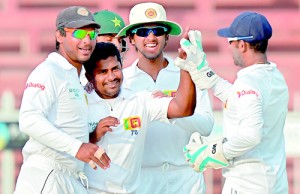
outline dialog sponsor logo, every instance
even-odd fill
[[[28,87],[38,88],[42,90],[42,92],[45,88],[45,86],[39,83],[35,83],[29,82],[30,83],[26,83],[25,89],[30,88]]]
[[[256,95],[258,98],[258,95],[256,91],[252,90],[243,90],[241,91],[237,91],[238,98],[239,98],[245,95]]]

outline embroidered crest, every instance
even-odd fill
[[[80,7],[77,11],[78,14],[84,16],[88,16],[89,14],[88,10],[86,9],[81,7],[81,9]]]
[[[145,13],[146,17],[150,19],[152,19],[156,17],[157,15],[156,11],[154,10],[156,9],[150,8],[146,10]]]

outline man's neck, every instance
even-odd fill
[[[161,69],[165,68],[168,64],[168,62],[161,54],[161,57],[151,60],[144,58],[145,57],[140,57],[137,65],[139,69],[143,70],[143,71],[151,76],[154,81],[156,81],[157,76]]]

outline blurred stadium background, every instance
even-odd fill
[[[137,3],[146,2],[141,0],[57,0],[0,0],[0,110],[0,194],[12,194],[22,160],[21,149],[27,139],[26,135],[20,133],[18,127],[18,114],[25,82],[30,72],[46,57],[48,53],[55,50],[55,20],[59,10],[72,5],[80,5],[88,7],[93,12],[106,9],[119,13],[128,25],[128,16],[130,8]],[[184,28],[188,26],[202,31],[203,39],[203,46],[211,65],[217,73],[230,81],[235,79],[237,68],[233,65],[231,56],[227,49],[227,40],[217,36],[216,32],[219,28],[228,26],[237,15],[242,11],[250,10],[262,13],[268,18],[273,28],[273,36],[269,44],[268,56],[271,61],[275,62],[283,73],[288,84],[290,93],[289,112],[285,128],[287,159],[287,165],[290,194],[300,194],[300,176],[299,172],[300,168],[300,151],[298,142],[300,141],[300,84],[299,77],[300,69],[297,65],[300,61],[300,0],[213,0],[209,1],[187,0],[166,0],[162,1],[154,0],[153,1],[163,4],[167,11],[168,19],[177,22]],[[207,189],[207,194],[220,194],[223,181],[220,170],[207,170],[205,174]],[[222,104],[211,95],[212,102],[216,124],[212,135],[220,135],[222,128]],[[180,37],[171,37],[166,50],[166,54],[175,57],[177,52]],[[125,68],[137,57],[134,49],[127,40],[129,49],[124,62]]]

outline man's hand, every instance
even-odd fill
[[[119,125],[120,122],[119,121],[117,118],[110,116],[107,117],[102,119],[101,119],[92,133],[90,133],[90,142],[93,143],[97,143],[106,133],[107,132],[112,132],[112,131],[111,127],[115,127]]]
[[[97,169],[97,168],[96,164],[102,168],[103,169],[109,168],[111,160],[110,159],[107,155],[104,149],[94,144],[90,143],[83,143],[78,151],[76,155],[76,158],[89,164],[93,169]]]
[[[224,157],[222,147],[223,143],[223,139],[217,141],[213,143],[203,142],[207,140],[201,137],[200,133],[196,132],[191,135],[191,137],[189,143],[183,149],[185,158],[193,168],[195,171],[202,172],[209,168],[217,169],[225,167],[229,165],[229,164],[226,158]]]
[[[182,57],[182,55],[180,56],[175,59],[174,64],[180,68],[189,72],[191,76],[192,79],[197,87],[202,90],[204,89],[208,89],[214,86],[220,78],[219,77],[208,65],[208,63],[206,59],[206,55],[203,50],[202,45],[202,43],[201,32],[196,30],[189,30],[188,34],[188,38],[182,38],[180,42],[181,48],[186,53],[186,57]]]

